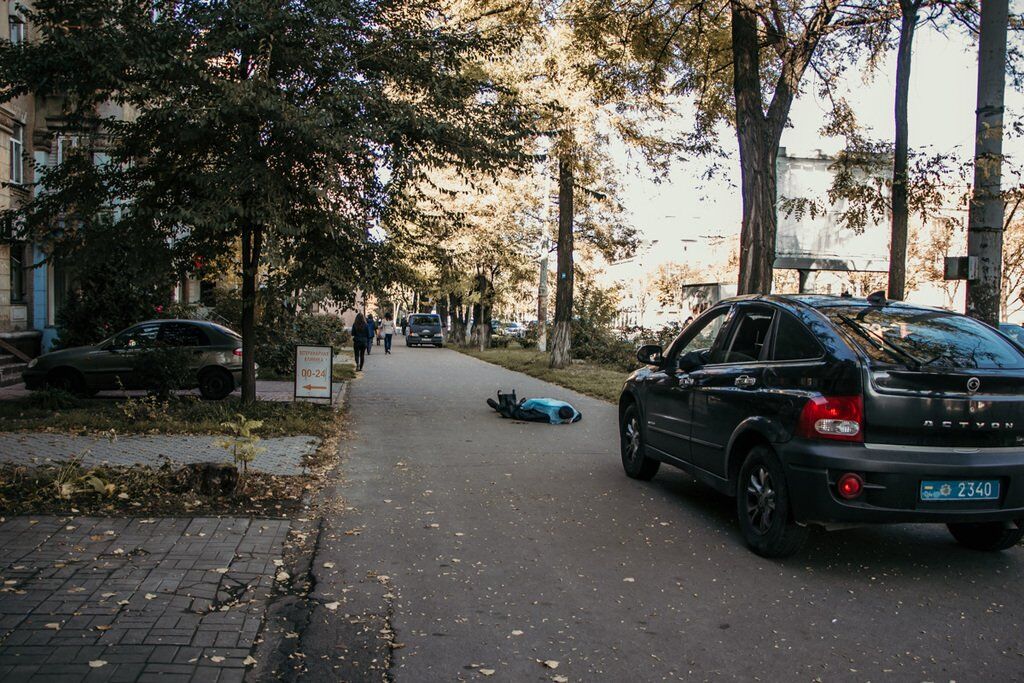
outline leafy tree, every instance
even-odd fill
[[[43,191],[16,217],[27,234],[46,240],[57,221],[77,222],[85,232],[96,217],[117,204],[112,221],[129,239],[156,234],[172,242],[178,254],[210,260],[238,248],[242,290],[243,400],[254,401],[256,300],[261,278],[271,268],[286,272],[294,288],[318,284],[329,298],[346,299],[360,283],[373,282],[384,250],[374,230],[392,213],[410,208],[395,198],[415,188],[427,165],[453,165],[484,174],[517,160],[527,114],[513,95],[499,88],[471,64],[507,48],[503,36],[484,37],[475,23],[450,16],[427,0],[309,0],[287,3],[264,0],[211,3],[204,0],[39,0],[25,12],[39,39],[21,46],[0,45],[0,101],[25,92],[63,93],[67,127],[81,137],[83,151],[93,155],[42,173]]]
[[[117,227],[105,222],[98,222],[76,240],[62,240],[48,256],[49,260],[60,265],[74,286],[55,321],[58,332],[57,346],[66,347],[94,344],[139,321],[159,317],[162,311],[169,306],[176,276],[170,247],[166,241],[152,235],[139,235],[136,240],[127,241]]]

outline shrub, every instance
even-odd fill
[[[188,350],[178,348],[165,348],[148,349],[138,354],[133,369],[140,386],[151,394],[163,399],[169,398],[172,391],[189,387],[195,382],[194,374],[190,367]]]
[[[257,327],[257,362],[263,367],[267,367],[281,374],[289,374],[294,371],[294,346],[301,344],[330,346],[337,352],[348,345],[351,340],[350,334],[340,317],[332,315],[299,313],[294,315],[282,316],[275,321],[266,321]]]
[[[81,405],[81,401],[71,393],[60,389],[48,388],[30,393],[24,402],[30,407],[44,410],[53,411],[72,409]]]

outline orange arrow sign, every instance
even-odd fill
[[[308,384],[303,386],[303,388],[307,390],[320,389],[324,389],[328,388],[325,386],[321,386]]]

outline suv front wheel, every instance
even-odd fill
[[[756,553],[764,557],[775,558],[790,556],[798,551],[808,536],[808,527],[799,525],[793,521],[789,503],[789,494],[782,465],[774,451],[769,446],[759,445],[751,449],[741,467],[737,481],[736,499],[739,525],[748,546]]]
[[[620,445],[622,464],[628,477],[646,481],[652,479],[658,472],[661,462],[647,456],[641,430],[638,410],[635,404],[630,404],[623,413],[620,425]]]

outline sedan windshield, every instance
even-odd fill
[[[969,317],[949,312],[891,307],[829,307],[821,309],[837,327],[844,329],[874,363],[906,366],[914,370],[929,366],[974,369],[1024,369],[1024,355],[987,326]]]

